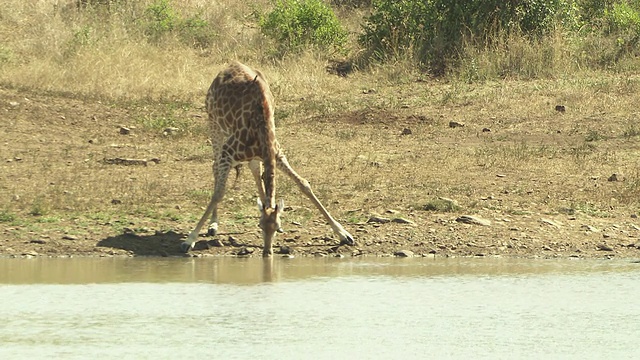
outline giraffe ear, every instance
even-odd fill
[[[283,211],[284,209],[284,200],[282,199],[281,198],[276,207],[277,211]]]
[[[259,211],[263,211],[264,210],[264,206],[260,198],[258,197],[257,199],[257,203]]]

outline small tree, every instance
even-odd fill
[[[298,52],[306,46],[316,46],[324,50],[333,49],[340,50],[344,48],[347,38],[347,33],[340,23],[330,6],[319,0],[277,0],[274,9],[260,19],[259,24],[262,33],[275,41],[280,53],[293,52]]]

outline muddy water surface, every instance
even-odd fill
[[[131,359],[213,358],[217,359],[250,358],[278,359],[433,358],[635,358],[640,357],[640,264],[627,261],[572,261],[501,259],[402,259],[380,258],[346,259],[290,259],[180,258],[176,259],[138,258],[76,258],[70,259],[0,259],[0,358]]]

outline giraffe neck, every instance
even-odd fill
[[[254,81],[259,87],[261,97],[261,101],[259,104],[262,116],[259,120],[258,133],[261,156],[264,167],[263,180],[265,191],[265,207],[270,208],[275,208],[276,202],[276,175],[275,177],[276,168],[277,144],[275,132],[275,125],[273,115],[271,100],[267,95],[268,91],[267,84],[257,77]]]

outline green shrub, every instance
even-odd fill
[[[152,4],[147,7],[145,11],[145,19],[143,22],[144,34],[150,41],[158,43],[164,38],[169,35],[174,35],[187,45],[198,48],[206,48],[215,40],[215,32],[210,24],[199,15],[195,15],[185,18],[174,9],[168,0],[155,0]]]
[[[0,45],[0,64],[8,62],[10,62],[13,56],[13,55],[12,51],[8,48],[4,47],[5,46]]]
[[[455,60],[457,53],[465,42],[472,41],[482,44],[490,44],[496,34],[508,34],[515,31],[530,37],[538,37],[544,34],[552,27],[558,16],[567,17],[573,13],[570,0],[542,0],[520,1],[484,0],[434,0],[430,1],[412,0],[376,0],[373,5],[372,13],[365,20],[363,31],[359,41],[375,59],[381,60],[408,52],[420,63],[429,66],[434,73],[442,74],[448,65],[448,61]]]
[[[319,0],[277,0],[274,9],[260,19],[259,24],[262,33],[276,42],[279,53],[283,54],[287,52],[298,52],[306,46],[316,46],[324,50],[343,50],[347,39],[347,33],[340,23],[330,6]]]
[[[171,32],[176,28],[179,21],[178,16],[170,5],[168,0],[157,0],[148,6],[145,12],[146,18],[145,35],[151,39],[156,41],[166,34]]]
[[[613,4],[609,9],[605,10],[605,18],[610,32],[614,33],[627,32],[632,32],[636,34],[640,33],[640,15],[637,8],[632,7],[629,3],[623,1]]]
[[[6,223],[13,222],[16,218],[15,214],[12,213],[7,210],[0,210],[0,223]]]

